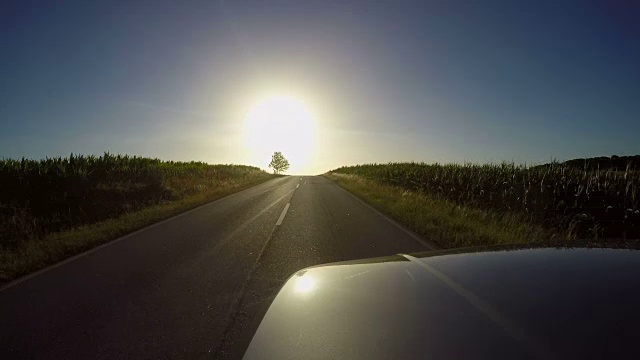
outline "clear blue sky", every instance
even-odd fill
[[[242,126],[247,112],[262,96],[286,93],[303,102],[315,119],[317,143],[304,164],[291,164],[295,172],[318,173],[343,165],[371,162],[403,161],[476,162],[500,161],[533,162],[603,155],[640,154],[640,5],[633,1],[328,1],[153,1],[1,1],[0,11],[0,157],[40,158],[74,153],[99,154],[106,151],[180,160],[199,160],[214,163],[249,163],[266,168],[266,164],[249,155]]]

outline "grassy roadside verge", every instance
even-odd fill
[[[552,236],[541,227],[529,223],[517,215],[502,215],[470,207],[460,206],[448,201],[437,199],[422,193],[410,191],[398,187],[387,185],[358,176],[335,173],[330,173],[323,175],[415,232],[431,243],[441,248],[452,248],[481,245],[528,243],[539,242]]]
[[[273,176],[266,174],[239,181],[224,183],[222,186],[176,200],[152,206],[136,211],[124,214],[114,218],[62,232],[50,234],[41,239],[25,241],[17,247],[10,249],[0,249],[0,285],[22,276],[56,263],[72,256],[147,226],[207,203],[254,186],[273,178]]]

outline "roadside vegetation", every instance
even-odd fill
[[[211,165],[199,162],[176,162],[132,156],[105,153],[102,157],[74,155],[65,158],[54,158],[42,160],[0,160],[0,269],[0,282],[9,280],[51,264],[100,244],[179,213],[265,181],[274,176],[255,167],[236,165]]]
[[[426,239],[443,248],[504,243],[519,243],[581,239],[640,239],[640,173],[631,161],[621,168],[617,157],[608,163],[619,165],[600,168],[602,157],[597,163],[586,160],[563,163],[554,163],[530,167],[508,163],[481,165],[472,164],[450,165],[411,163],[370,164],[337,168],[326,175],[331,179],[419,233]]]

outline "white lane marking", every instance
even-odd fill
[[[276,224],[276,226],[280,226],[282,223],[286,214],[288,209],[289,209],[290,205],[290,203],[287,203],[280,216]]]
[[[297,183],[296,188],[299,188],[299,184],[298,185]]]
[[[251,218],[247,221],[238,227],[227,236],[215,245],[214,250],[215,250],[222,246],[227,244],[234,237],[257,219],[276,205],[286,197],[294,191],[293,189],[288,192],[270,204],[265,208]]]
[[[227,313],[227,324],[233,324],[239,312],[238,310],[243,306],[247,292],[247,286],[253,277],[266,249],[273,237],[276,230],[281,223],[287,210],[290,205],[288,202],[276,225],[272,229],[269,235],[263,245],[248,275],[242,284],[240,290],[235,299],[231,304]],[[221,341],[218,350],[219,354],[232,326],[228,326],[224,332],[222,337],[223,341]],[[291,190],[292,192],[296,190]]]
[[[302,178],[301,176],[300,181],[304,179]]]

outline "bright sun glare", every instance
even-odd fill
[[[290,166],[288,173],[292,174],[304,171],[314,146],[315,140],[315,120],[302,102],[292,97],[286,96],[273,96],[260,101],[254,105],[245,117],[244,130],[246,146],[250,153],[251,161],[262,167],[267,166],[274,151],[280,151],[289,160]]]

